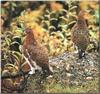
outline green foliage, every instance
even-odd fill
[[[9,63],[15,66],[17,65],[18,66],[21,59],[21,54],[18,49],[19,49],[19,45],[21,45],[16,41],[18,40],[14,40],[15,34],[15,32],[7,31],[3,32],[2,31],[2,35],[1,40],[2,38],[1,45],[2,43],[1,48],[1,58],[2,56],[1,61],[2,63],[1,64],[2,66],[0,67],[4,67],[6,64],[10,64]],[[19,44],[18,45],[17,47],[15,43]]]

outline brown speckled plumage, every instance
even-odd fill
[[[77,21],[75,25],[73,26],[72,31],[72,40],[74,44],[78,47],[79,53],[79,58],[82,58],[82,54],[84,53],[88,45],[90,40],[89,39],[89,32],[87,26],[86,21],[84,17],[84,15],[85,11],[80,11],[78,15]]]
[[[45,47],[41,46],[40,43],[37,42],[34,36],[34,31],[33,30],[28,28],[27,30],[26,28],[26,37],[23,43],[23,52],[26,57],[28,57],[27,54],[27,53],[28,52],[30,56],[30,58],[34,61],[35,61],[38,66],[42,67],[43,72],[48,74],[45,75],[49,75],[52,74],[52,73],[49,67],[49,62],[47,50],[46,51]],[[28,51],[26,53],[26,49]]]

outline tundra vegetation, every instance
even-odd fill
[[[99,86],[98,81],[99,75],[98,77],[99,72],[98,68],[99,64],[98,62],[99,58],[98,59],[99,46],[100,42],[99,41],[99,1],[82,0],[82,1],[67,0],[65,1],[1,1],[1,85],[2,93],[22,92],[29,93],[84,93],[98,93],[98,88]],[[20,61],[22,60],[24,55],[22,51],[23,50],[22,48],[23,42],[25,38],[25,29],[27,28],[31,28],[34,32],[35,40],[40,44],[47,49],[49,60],[49,64],[53,71],[53,73],[52,77],[47,77],[49,78],[43,79],[41,78],[43,74],[39,71],[35,71],[35,73],[33,74],[29,74],[30,70],[28,63],[22,62]],[[85,10],[89,12],[86,16],[86,22],[88,30],[90,41],[87,48],[86,47],[85,57],[80,59],[77,52],[77,48],[75,44],[73,42],[71,36],[72,32],[72,28],[76,22],[78,14],[81,10]],[[41,55],[39,55],[37,59],[41,57]],[[83,46],[87,44],[85,43],[84,42]]]

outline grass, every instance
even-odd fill
[[[83,83],[81,86],[76,86],[68,87],[67,84],[65,88],[63,85],[59,84],[47,84],[46,87],[46,91],[49,93],[92,93],[97,94],[98,92],[98,85],[99,87],[98,83],[98,79],[97,78],[91,81],[87,81],[84,85]]]

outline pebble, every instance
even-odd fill
[[[92,77],[86,77],[86,80],[92,80],[94,78]]]
[[[71,65],[69,64],[67,64],[66,69],[68,72],[71,68]]]
[[[66,73],[67,75],[67,77],[72,77],[74,75],[70,73]]]

